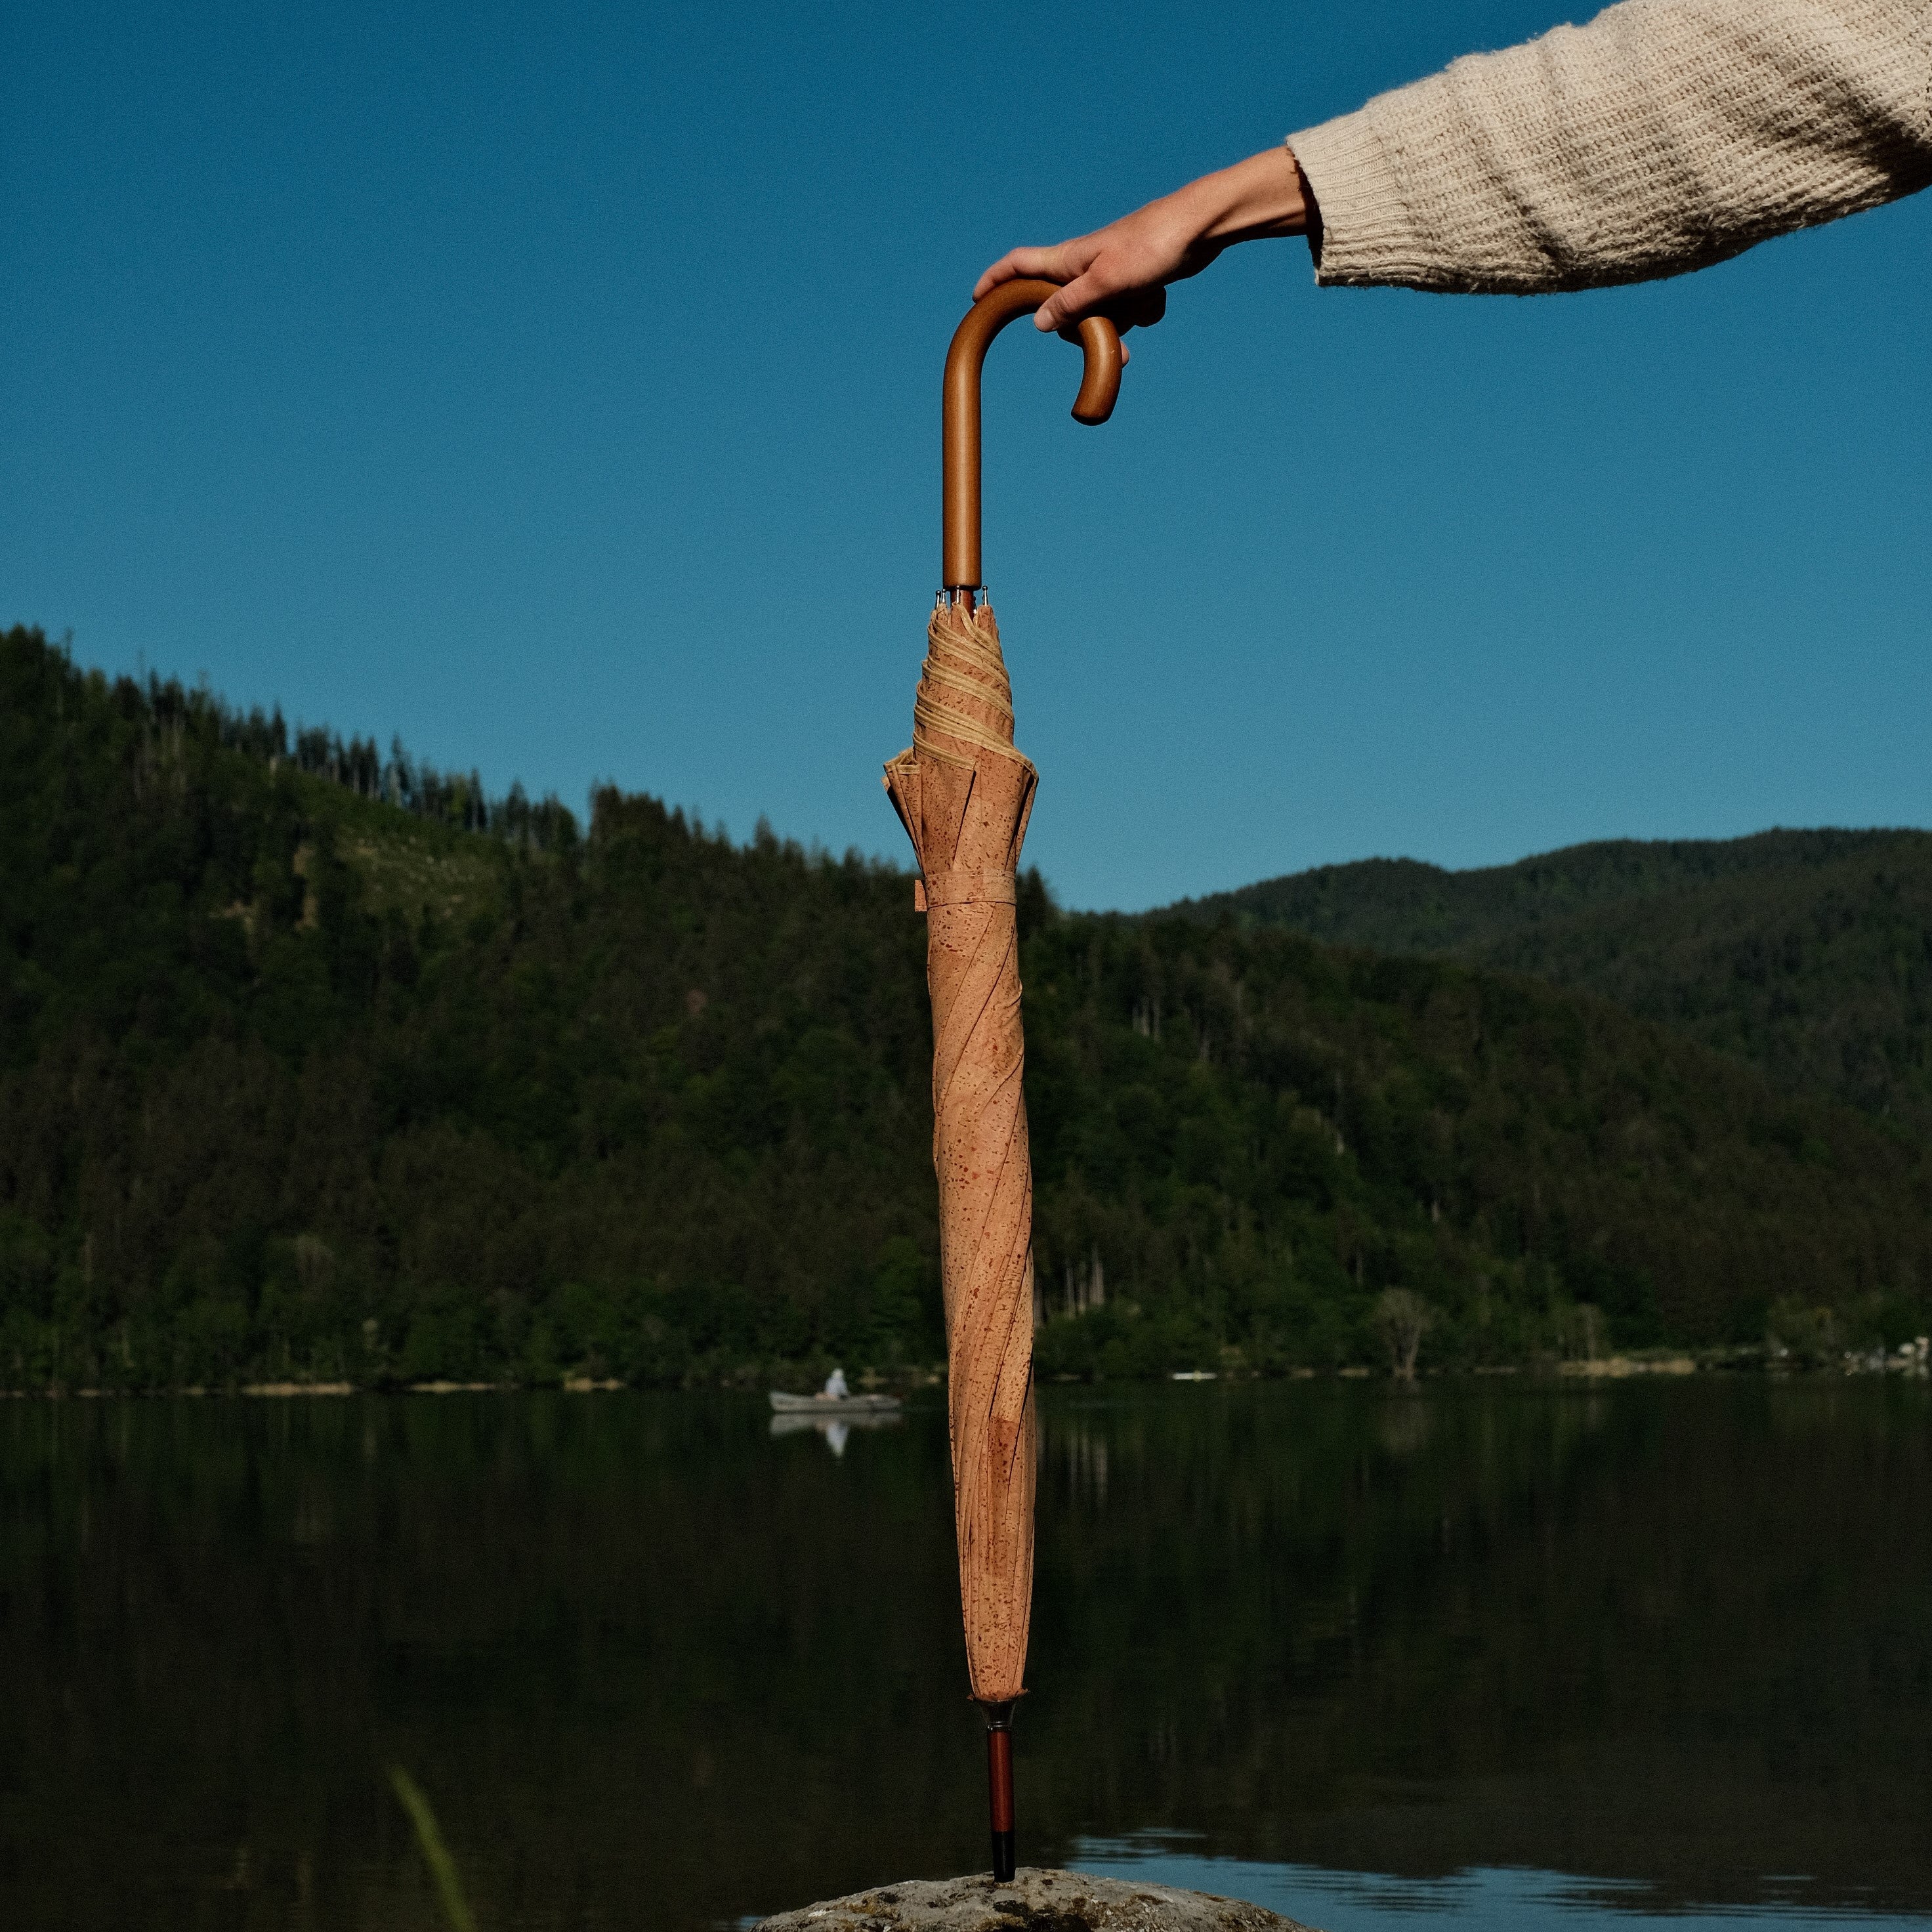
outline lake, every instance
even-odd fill
[[[982,1733],[964,1693],[943,1413],[932,1396],[892,1428],[776,1433],[761,1400],[716,1394],[536,1394],[0,1402],[0,1919],[12,1932],[435,1927],[435,1900],[388,1768],[405,1766],[434,1802],[482,1929],[718,1926],[880,1881],[984,1866]],[[1146,1875],[1252,1898],[1337,1932],[1430,1924],[1609,1932],[1666,1915],[1736,1924],[1932,1928],[1932,1402],[1922,1382],[1702,1378],[1603,1387],[1513,1378],[1045,1389],[1032,1684],[1016,1730],[1021,1859]]]

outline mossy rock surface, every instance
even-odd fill
[[[1310,1929],[1252,1904],[1196,1892],[1052,1869],[1022,1868],[1012,1882],[998,1882],[986,1876],[940,1880],[912,1880],[879,1887],[770,1917],[761,1922],[756,1932],[1312,1932]]]

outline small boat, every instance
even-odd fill
[[[839,1398],[821,1394],[799,1395],[774,1390],[768,1394],[772,1410],[781,1415],[799,1415],[828,1418],[882,1414],[898,1412],[903,1406],[900,1397],[876,1394],[854,1394]]]

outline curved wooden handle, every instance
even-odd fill
[[[1040,279],[1019,279],[1001,284],[975,304],[960,322],[948,350],[944,382],[944,466],[943,587],[948,591],[975,591],[981,586],[981,372],[988,348],[998,333],[1017,317],[1034,312],[1058,290],[1058,284]],[[1071,413],[1081,423],[1096,426],[1108,419],[1118,398],[1124,358],[1119,334],[1112,322],[1091,316],[1078,325],[1084,360],[1083,380]]]

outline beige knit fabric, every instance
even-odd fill
[[[1582,28],[1562,26],[1521,47],[1460,59],[1441,74],[1373,100],[1358,112],[1288,137],[1321,211],[1317,278],[1325,285],[1399,284],[1444,292],[1540,292],[1646,280],[1700,268],[1779,234],[1868,208],[1932,184],[1932,0],[1621,0]]]

